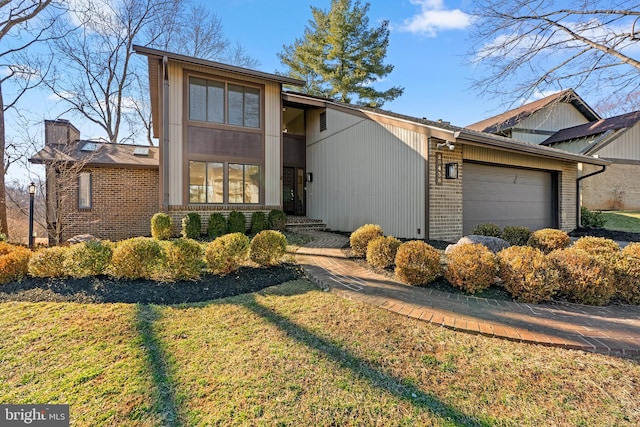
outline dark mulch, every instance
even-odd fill
[[[640,233],[637,233],[621,231],[602,229],[591,229],[582,228],[572,231],[569,235],[573,237],[581,237],[586,236],[601,237],[611,239],[617,241],[640,242]]]
[[[161,283],[149,280],[116,280],[106,276],[102,276],[79,279],[53,279],[29,278],[17,283],[10,283],[0,287],[0,301],[23,301],[38,302],[43,301],[93,303],[125,303],[176,304],[200,302],[259,291],[264,288],[300,278],[303,274],[299,267],[293,264],[283,264],[279,266],[264,268],[242,268],[226,276],[206,275],[198,281],[181,281],[173,283]]]

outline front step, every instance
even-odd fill
[[[312,230],[319,231],[323,231],[327,229],[327,225],[321,220],[311,219],[306,217],[292,216],[288,216],[286,226],[287,231],[294,232],[307,231]]]

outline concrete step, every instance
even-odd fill
[[[286,229],[293,232],[300,231],[311,230],[322,231],[327,229],[327,225],[321,220],[312,219],[304,217],[287,217]]]

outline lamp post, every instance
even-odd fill
[[[36,185],[31,181],[28,188],[30,200],[29,217],[29,233],[28,240],[29,248],[33,250],[33,233],[34,211],[34,197],[36,190]]]

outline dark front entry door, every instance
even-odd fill
[[[287,167],[283,167],[283,182],[282,186],[283,196],[283,208],[284,212],[290,215],[298,215],[300,216],[305,214],[304,197],[305,176],[303,168]]]

